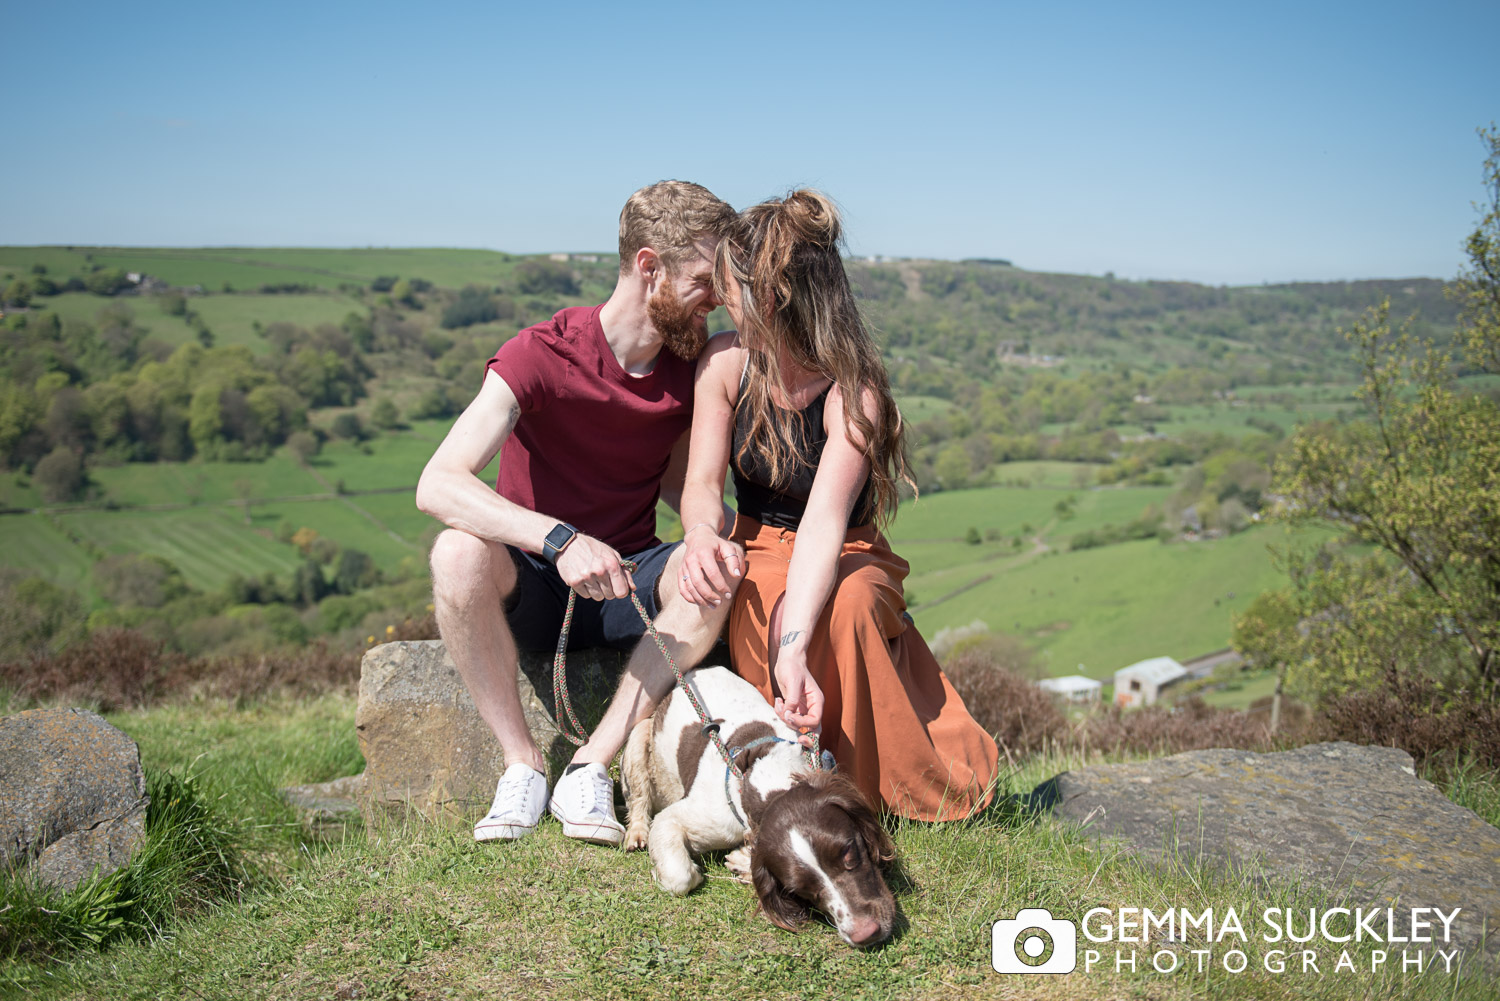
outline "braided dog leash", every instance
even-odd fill
[[[566,654],[568,637],[578,595],[570,589],[564,618],[554,659],[554,700],[557,729],[573,744],[581,746],[587,742],[588,734],[572,707],[566,680]],[[629,596],[647,631],[654,641],[703,725],[702,732],[712,740],[731,771],[742,778],[743,772],[719,733],[721,722],[711,718],[676,663],[637,594],[632,590]],[[823,767],[818,738],[814,733],[811,748],[804,749],[815,769]],[[629,573],[638,569],[635,561],[621,560],[621,566]]]

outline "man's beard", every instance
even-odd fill
[[[671,280],[663,281],[659,291],[648,300],[647,307],[648,318],[662,338],[664,346],[679,358],[689,361],[697,359],[706,343],[708,335],[706,318],[699,318],[693,308],[685,306],[677,294]]]

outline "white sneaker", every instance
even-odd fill
[[[521,838],[536,829],[548,801],[546,778],[529,765],[519,762],[508,767],[498,783],[490,813],[474,827],[474,836],[477,841]]]
[[[591,763],[567,772],[556,782],[550,802],[550,811],[562,824],[566,836],[602,845],[619,846],[624,841],[624,829],[615,816],[613,783],[603,765]]]

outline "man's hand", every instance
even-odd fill
[[[582,597],[599,601],[627,596],[635,587],[632,577],[621,565],[621,557],[615,550],[597,539],[578,533],[571,540],[556,561],[556,566],[563,581]]]
[[[744,554],[742,547],[719,536],[706,524],[700,524],[688,532],[684,540],[684,556],[680,578],[678,582],[680,595],[687,601],[695,605],[716,607],[731,596],[732,592],[726,574],[738,578],[743,574]]]
[[[808,670],[800,650],[793,653],[783,650],[774,669],[775,679],[782,695],[776,699],[775,709],[786,723],[803,734],[816,733],[821,729],[824,707],[824,695]]]

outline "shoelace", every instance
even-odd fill
[[[526,816],[529,811],[529,803],[531,796],[531,782],[525,777],[509,783],[502,783],[500,801],[496,809],[490,816],[497,817],[509,815],[514,816]]]
[[[595,815],[606,816],[611,812],[606,807],[613,799],[613,785],[607,775],[591,770],[589,775],[593,796],[588,797],[588,788],[579,786],[573,804],[580,808],[583,816]]]

